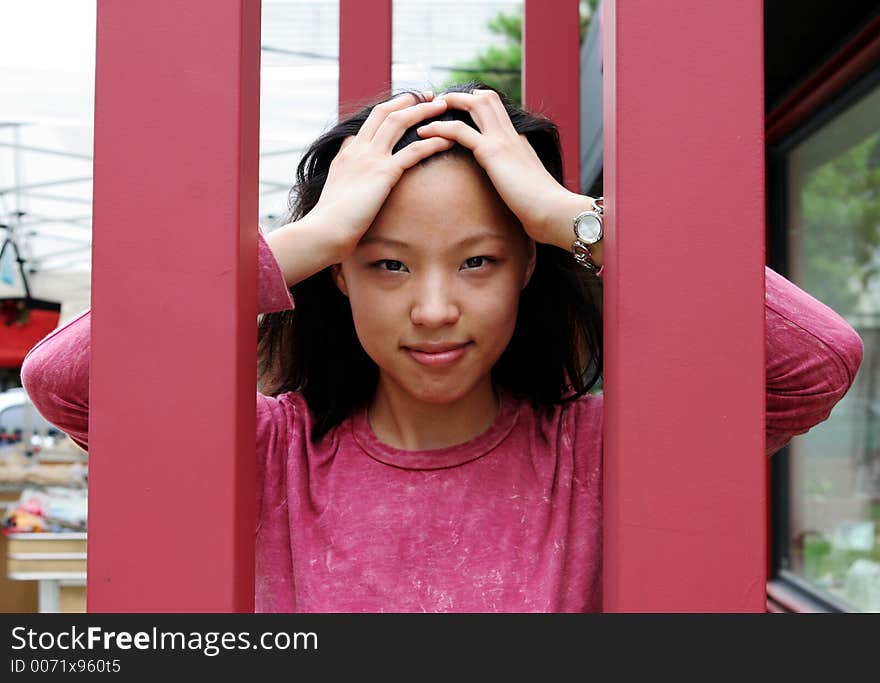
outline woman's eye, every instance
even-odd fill
[[[467,259],[464,263],[464,267],[468,269],[479,268],[488,264],[495,262],[495,259],[485,256],[475,256]]]
[[[375,262],[373,265],[382,270],[397,272],[402,272],[407,270],[404,264],[400,261],[388,259],[383,259]]]

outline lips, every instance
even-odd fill
[[[417,344],[405,345],[404,348],[425,353],[440,353],[457,349],[464,346],[470,342],[461,342],[457,343],[451,342],[424,342]]]
[[[426,342],[402,347],[416,362],[426,366],[437,367],[448,366],[458,361],[466,354],[471,342],[460,343],[438,342]]]

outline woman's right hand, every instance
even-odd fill
[[[408,128],[428,118],[440,115],[447,108],[444,99],[434,100],[432,93],[424,93],[427,102],[413,104],[413,95],[405,94],[375,106],[357,134],[344,140],[340,150],[330,165],[327,179],[318,202],[309,214],[309,218],[317,218],[325,225],[339,231],[338,237],[342,253],[346,255],[352,251],[372,223],[392,189],[406,170],[431,155],[451,148],[455,142],[439,137],[432,137],[412,143],[392,155],[392,149]]]

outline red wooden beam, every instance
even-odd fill
[[[372,0],[368,3],[361,0],[339,0],[340,21],[339,32],[339,117],[341,118],[380,96],[390,92],[391,84],[392,40],[392,0]]]
[[[532,111],[546,114],[558,124],[562,141],[565,184],[572,191],[579,192],[580,146],[580,55],[579,0],[526,0],[524,10],[523,33],[523,98],[525,106]]]
[[[605,497],[604,606],[606,611],[765,611],[765,521],[763,271],[764,249],[763,3],[759,0],[722,3],[682,0],[675,2],[605,2],[603,6],[604,94],[604,188],[608,220],[605,281]]]
[[[149,0],[98,1],[95,123],[88,591],[89,612],[252,611],[254,594],[255,322],[258,201],[260,0],[191,0],[185,3]]]

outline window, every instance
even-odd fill
[[[777,191],[771,191],[771,224],[784,225],[785,235],[777,235],[772,264],[784,272],[790,279],[845,317],[859,332],[865,344],[865,358],[853,387],[827,420],[803,436],[795,438],[775,464],[775,558],[780,575],[821,600],[828,609],[880,612],[880,69],[876,70],[823,112],[806,123],[771,153],[770,177]]]

